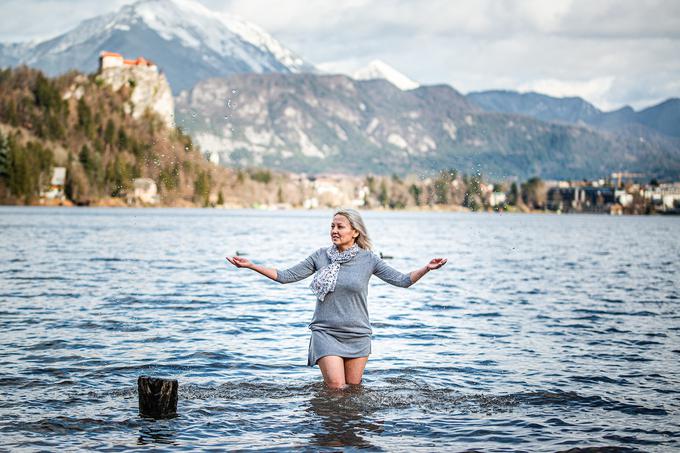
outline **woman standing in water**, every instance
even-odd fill
[[[448,260],[444,258],[433,258],[427,265],[408,274],[404,274],[392,268],[370,250],[372,245],[362,218],[356,210],[344,209],[336,212],[332,220],[330,232],[332,245],[318,250],[295,266],[285,270],[279,270],[254,264],[242,257],[227,257],[228,261],[237,267],[251,269],[271,279],[281,283],[296,282],[315,274],[310,287],[317,297],[316,307],[312,321],[309,327],[312,331],[309,348],[308,366],[319,365],[327,387],[340,389],[361,383],[363,372],[371,350],[371,330],[367,304],[368,282],[372,274],[395,286],[409,287],[431,270],[441,268]]]

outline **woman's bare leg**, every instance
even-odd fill
[[[352,385],[356,385],[361,384],[363,374],[368,358],[369,357],[360,357],[358,358],[348,358],[344,359],[344,375],[346,383]]]
[[[330,388],[335,389],[342,389],[346,387],[345,372],[345,367],[343,358],[336,356],[324,356],[317,361],[318,364],[323,376],[325,384]]]

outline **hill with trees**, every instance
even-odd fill
[[[87,76],[74,71],[56,78],[48,78],[40,71],[24,67],[0,70],[0,202],[7,204],[35,204],[48,185],[55,166],[66,167],[65,196],[75,204],[96,204],[125,205],[126,195],[131,193],[135,178],[151,178],[157,185],[163,206],[207,205],[219,202],[248,203],[258,199],[267,199],[266,194],[269,190],[263,182],[250,177],[251,173],[218,167],[205,160],[188,135],[178,128],[169,128],[159,116],[148,109],[140,119],[134,119],[127,108],[133,86],[125,86],[115,91],[95,74]]]

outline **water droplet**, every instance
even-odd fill
[[[185,146],[184,150],[185,148],[185,151],[189,151],[189,146]]]

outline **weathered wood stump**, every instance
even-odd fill
[[[139,376],[138,381],[139,409],[142,416],[157,418],[167,418],[176,416],[177,412],[178,390],[178,381],[169,379],[157,378],[146,376]]]

